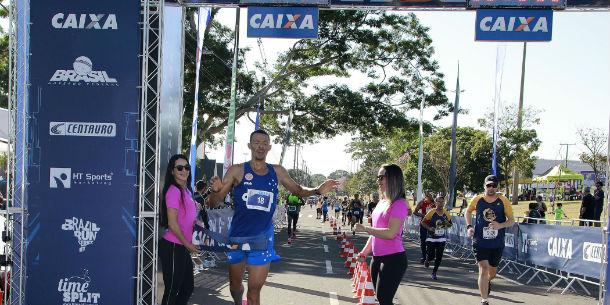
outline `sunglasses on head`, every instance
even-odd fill
[[[378,175],[377,178],[378,181],[384,180],[382,179],[386,176],[382,175]]]
[[[191,169],[189,165],[178,165],[174,167],[176,168],[175,169],[179,171],[184,171],[182,170],[190,171]]]
[[[492,187],[490,188],[496,188],[497,186],[497,184],[491,183],[492,184],[487,184],[486,187],[488,188]]]

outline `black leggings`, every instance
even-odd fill
[[[287,232],[289,237],[291,236],[293,232],[296,232],[296,228],[299,216],[298,214],[290,214],[289,212],[288,217],[288,223]]]
[[[436,273],[441,263],[446,243],[444,242],[427,242],[427,260],[430,261],[434,260],[434,265],[433,272]]]
[[[373,256],[370,267],[372,279],[379,305],[393,305],[393,299],[408,265],[407,260],[406,252],[400,252],[398,253],[382,256]]]
[[[420,238],[421,258],[424,259],[425,259],[427,254],[427,250],[426,249],[427,245],[426,238],[427,240],[428,231],[427,229],[420,225]]]
[[[188,250],[183,245],[170,242],[162,238],[159,243],[159,256],[161,260],[163,277],[165,288],[161,305],[186,305],[194,289],[194,283],[193,264]]]

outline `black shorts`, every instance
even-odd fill
[[[503,250],[503,248],[483,248],[473,247],[473,251],[475,255],[477,263],[484,260],[488,261],[490,266],[494,267],[498,266],[502,258]]]

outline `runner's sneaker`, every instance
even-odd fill
[[[483,301],[482,300],[481,305],[489,305],[489,302],[487,301]]]
[[[420,257],[420,263],[424,263],[426,260],[426,259],[422,257],[421,259]]]
[[[437,277],[436,272],[433,272],[431,277],[432,277],[433,280],[437,280]]]
[[[424,265],[427,269],[430,265],[430,264],[428,260],[426,260],[424,261]]]

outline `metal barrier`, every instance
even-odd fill
[[[506,230],[504,257],[498,268],[498,273],[506,273],[516,276],[517,281],[521,281],[526,285],[537,279],[542,283],[548,284],[547,292],[564,285],[561,294],[569,290],[577,292],[574,285],[578,285],[587,295],[592,296],[585,284],[600,285],[598,270],[601,266],[604,255],[601,227],[606,222],[586,219],[575,219],[558,221],[525,217],[516,217],[516,225]],[[448,230],[446,253],[455,258],[475,262],[471,244],[471,238],[467,237],[465,221],[463,214],[451,213],[454,225]],[[408,238],[419,244],[419,219],[411,215],[405,222],[404,234]],[[585,226],[575,226],[581,223]]]

